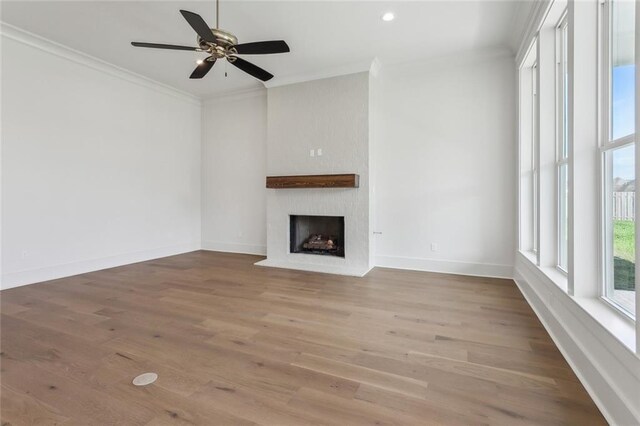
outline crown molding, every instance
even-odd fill
[[[262,87],[257,88],[253,88],[244,90],[240,90],[211,95],[206,98],[202,100],[203,104],[214,104],[224,102],[234,101],[253,98],[260,97],[266,97],[267,93],[267,89]]]
[[[509,34],[509,44],[515,55],[517,53],[524,34],[527,30],[527,28],[532,17],[532,12],[536,6],[536,1],[526,1],[517,2],[517,8],[513,16],[511,27]]]
[[[414,59],[409,61],[387,62],[380,64],[384,70],[388,68],[393,69],[403,68],[410,72],[417,67],[430,69],[455,66],[462,66],[483,61],[488,61],[503,58],[513,58],[513,52],[507,47],[497,47],[482,49],[466,50],[440,56]],[[412,64],[412,67],[407,66]]]
[[[536,35],[541,27],[553,3],[551,0],[537,0],[534,4],[529,13],[524,31],[522,32],[516,56],[516,63],[519,69],[526,56]]]
[[[322,70],[322,71],[303,73],[281,77],[275,77],[264,84],[269,89],[282,86],[310,81],[317,80],[369,71],[375,58],[373,58]]]
[[[153,90],[196,105],[202,104],[200,98],[149,78],[112,64],[100,59],[69,47],[47,39],[4,22],[0,21],[0,36],[7,38],[67,60],[121,79],[128,82]]]
[[[374,72],[377,74],[381,66],[381,64],[377,57],[372,60],[358,62],[313,73],[303,73],[279,78],[275,77],[269,81],[264,83],[264,87],[246,89],[242,89],[210,95],[203,99],[203,103],[214,103],[222,101],[228,101],[245,99],[260,96],[266,96],[268,89],[276,87],[328,78],[364,72]]]

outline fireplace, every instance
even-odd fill
[[[344,244],[344,230],[345,228],[343,216],[316,216],[290,215],[290,253],[301,253],[330,256],[345,257]]]

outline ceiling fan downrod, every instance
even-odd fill
[[[267,81],[273,78],[272,74],[236,55],[256,55],[286,53],[290,51],[289,47],[284,40],[274,40],[253,42],[238,44],[238,40],[235,35],[219,28],[219,0],[216,0],[216,28],[211,28],[200,15],[186,10],[180,10],[181,14],[197,35],[196,46],[188,46],[141,42],[131,42],[133,46],[138,47],[205,52],[209,54],[208,58],[197,61],[198,65],[189,78],[194,79],[201,79],[209,72],[217,60],[224,59],[226,63],[230,63],[241,70],[262,81]]]
[[[216,0],[216,29],[219,29],[219,0]]]

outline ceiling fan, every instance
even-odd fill
[[[237,55],[271,54],[290,52],[289,48],[285,41],[281,40],[263,41],[239,44],[237,37],[230,33],[219,29],[219,0],[216,0],[216,28],[210,28],[201,16],[195,13],[184,10],[179,10],[182,15],[197,34],[198,47],[140,42],[131,42],[133,46],[140,47],[205,52],[210,55],[205,59],[197,61],[198,65],[190,76],[191,79],[201,79],[209,72],[218,59],[225,59],[230,63],[245,72],[262,81],[267,81],[274,77],[269,72],[241,58]]]

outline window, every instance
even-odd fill
[[[556,165],[557,205],[557,267],[565,273],[568,269],[568,129],[568,71],[567,50],[568,24],[566,14],[561,20],[556,31],[557,60],[556,77],[556,91],[558,100],[557,117],[557,160]]]
[[[532,161],[532,192],[532,231],[533,235],[532,244],[532,249],[534,253],[538,253],[538,244],[539,240],[538,235],[539,213],[538,174],[539,174],[538,159],[538,138],[537,134],[538,128],[538,110],[537,83],[538,79],[537,64],[534,64],[532,68],[531,106],[532,113],[531,124],[532,151],[531,155]]]
[[[602,144],[603,208],[603,298],[631,316],[635,316],[635,264],[636,260],[635,247],[635,50],[635,2],[631,0],[608,0],[603,7],[603,32],[602,36],[603,56],[603,140]]]
[[[518,71],[519,85],[519,167],[520,172],[519,187],[519,249],[525,253],[537,253],[538,248],[537,215],[537,175],[538,171],[536,142],[537,124],[537,97],[536,93],[537,81],[537,46],[534,40]]]

